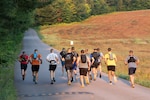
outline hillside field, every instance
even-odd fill
[[[117,55],[118,60],[117,64],[117,68],[116,72],[118,76],[123,78],[128,79],[127,65],[126,67],[124,64],[124,60],[128,54],[128,52],[131,48],[133,50],[135,55],[139,57],[140,61],[140,63],[138,66],[136,74],[136,83],[143,85],[147,87],[150,87],[150,68],[149,64],[150,56],[150,10],[140,10],[138,11],[118,12],[102,15],[97,16],[93,16],[84,21],[80,22],[77,22],[69,24],[62,24],[47,26],[48,25],[42,26],[40,28],[40,33],[41,33],[43,37],[42,39],[44,42],[57,49],[60,50],[64,47],[67,48],[71,47],[70,42],[71,40],[72,42],[73,40],[75,48],[79,53],[81,49],[89,49],[89,53],[91,53],[92,52],[94,48],[100,48],[103,53],[103,54],[107,53],[107,47],[111,47],[113,52]],[[106,72],[106,65],[102,62],[103,71]]]

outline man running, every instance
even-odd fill
[[[133,50],[130,50],[129,52],[129,56],[127,56],[125,60],[125,64],[128,65],[128,73],[130,78],[131,86],[133,89],[135,87],[134,80],[134,75],[136,71],[137,65],[139,64],[139,60],[135,55],[134,57]]]
[[[87,75],[90,80],[92,80],[91,69],[91,54],[88,53],[88,49],[85,49],[85,53],[87,57],[88,56],[90,60],[90,65],[88,66],[88,70]]]
[[[36,85],[37,84],[38,78],[38,73],[40,65],[41,63],[42,65],[42,61],[41,56],[42,55],[38,54],[38,50],[36,49],[35,49],[33,54],[30,55],[30,62],[32,66],[32,71],[33,79],[33,83],[34,81]]]
[[[97,76],[98,74],[98,70],[99,72],[99,76],[101,79],[102,75],[102,61],[104,58],[104,56],[102,52],[101,53],[99,48],[97,48],[97,52],[98,52],[100,56],[99,57],[99,62],[97,70]]]
[[[68,85],[71,85],[71,83],[73,75],[73,67],[72,67],[75,61],[75,57],[74,57],[70,48],[68,48],[67,53],[65,56],[65,67],[67,74],[68,81]]]
[[[24,52],[26,51],[23,51],[21,55],[19,57],[19,61],[21,65],[21,68],[22,80],[24,80],[26,75],[27,66],[29,59],[28,55]]]
[[[91,63],[92,61],[91,69],[92,67],[92,72],[94,77],[94,81],[96,81],[97,71],[98,65],[99,67],[99,62],[100,56],[98,52],[97,53],[97,49],[94,49],[94,51],[91,55],[91,61],[92,59]]]
[[[53,49],[51,49],[50,51],[50,55],[49,53],[48,56],[47,55],[46,60],[50,63],[49,66],[50,75],[51,83],[52,85],[55,81],[55,72],[57,65],[58,62],[59,64],[58,59],[58,57],[56,53],[55,54]]]
[[[63,47],[61,53],[60,51],[60,56],[62,68],[62,77],[64,74],[65,62],[66,49],[64,48]]]
[[[117,80],[116,75],[115,77],[115,72],[117,59],[115,54],[113,53],[112,52],[111,48],[108,48],[108,52],[109,53],[105,54],[105,62],[107,66],[108,74],[109,82],[111,86],[112,84],[112,76],[114,78],[114,82],[118,81]]]
[[[75,47],[73,47],[71,48],[73,56],[75,57],[75,61],[73,65],[73,75],[75,75],[75,80],[77,76],[77,66],[76,62],[77,60],[78,54],[75,50]],[[72,83],[73,80],[73,76],[71,81]]]
[[[89,80],[87,74],[89,68],[90,70],[90,58],[85,54],[84,50],[81,50],[81,54],[82,55],[78,56],[77,61],[77,65],[79,65],[80,79],[81,83],[81,87],[84,87],[84,79],[87,85],[88,83],[89,85]]]

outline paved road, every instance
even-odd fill
[[[67,86],[67,80],[66,76],[62,77],[61,74],[61,67],[59,64],[56,70],[56,83],[52,85],[50,83],[49,73],[48,68],[48,64],[45,59],[47,55],[49,52],[50,47],[42,42],[38,37],[36,33],[33,29],[30,29],[25,32],[25,35],[23,41],[23,49],[28,53],[26,54],[31,54],[36,47],[41,55],[42,53],[43,63],[40,68],[39,75],[39,81],[37,85],[33,83],[32,78],[31,70],[31,66],[29,63],[28,66],[26,79],[22,82],[20,71],[20,66],[19,62],[16,62],[15,67],[15,85],[17,90],[18,96],[18,100],[149,100],[150,98],[150,89],[137,85],[136,84],[136,88],[131,88],[128,81],[121,79],[119,79],[117,83],[112,85],[109,85],[107,81],[107,75],[103,73],[102,79],[98,78],[97,79],[96,81],[91,81],[91,85],[85,86],[85,88],[81,88],[80,85],[79,81],[79,77],[78,76],[78,80],[73,82],[71,86]]]

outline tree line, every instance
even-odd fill
[[[35,13],[35,24],[38,25],[46,25],[44,24],[50,25],[58,23],[65,23],[76,22],[81,21],[93,15],[98,15],[112,12],[119,11],[128,11],[146,9],[150,9],[150,0],[51,0],[50,4],[47,5],[39,8],[36,8]],[[40,1],[45,1],[43,0],[42,0]]]

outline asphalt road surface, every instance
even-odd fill
[[[117,83],[112,85],[109,85],[107,76],[104,72],[102,75],[102,79],[98,78],[97,79],[96,81],[91,81],[90,85],[86,86],[83,88],[80,87],[79,75],[78,73],[77,81],[73,81],[73,82],[69,87],[67,83],[66,73],[63,77],[61,71],[61,67],[60,63],[57,67],[56,72],[56,81],[52,86],[50,83],[50,74],[48,68],[48,62],[46,62],[46,57],[48,54],[51,47],[41,41],[37,35],[37,33],[32,29],[28,29],[25,33],[23,41],[23,50],[25,50],[28,55],[32,54],[34,50],[34,49],[38,49],[38,52],[42,55],[43,63],[40,67],[38,84],[34,84],[32,79],[33,79],[31,70],[31,66],[29,63],[28,65],[26,78],[23,82],[21,75],[20,67],[20,63],[16,61],[15,68],[15,85],[17,90],[18,100],[149,100],[150,98],[150,88],[146,88],[139,85],[135,85],[135,88],[131,88],[129,82],[125,80],[119,78]],[[57,49],[54,51],[58,53]],[[102,66],[105,67],[107,66]]]

